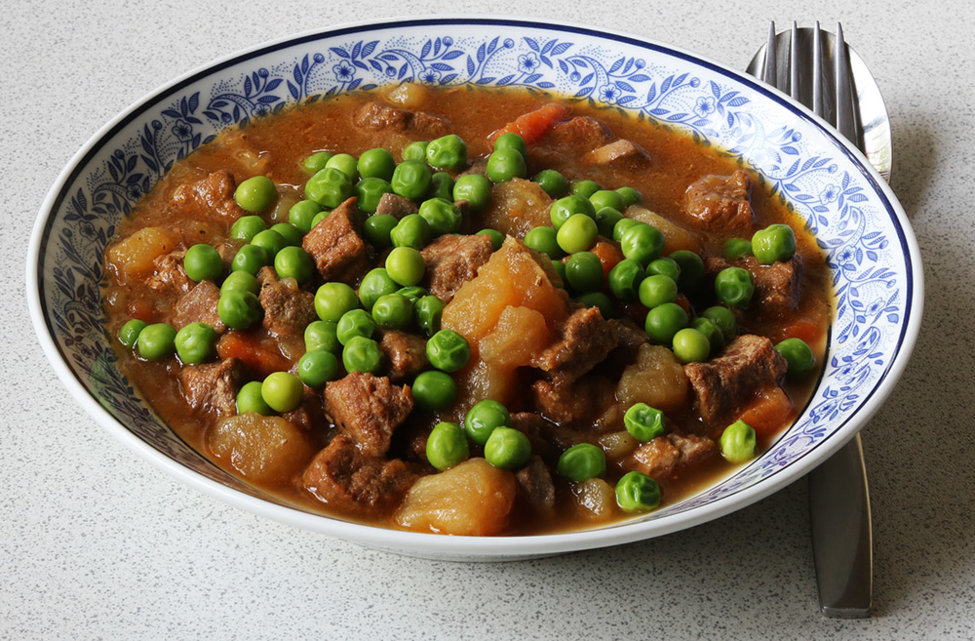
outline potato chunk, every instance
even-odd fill
[[[213,426],[208,433],[207,444],[212,454],[220,461],[231,466],[247,479],[264,482],[284,482],[302,470],[313,454],[313,450],[304,433],[292,423],[278,416],[264,416],[254,413],[247,413],[229,417]]]
[[[701,248],[701,241],[695,233],[644,207],[633,205],[626,209],[625,216],[646,223],[658,229],[665,238],[664,255],[677,250],[688,250],[699,252]]]
[[[494,467],[482,458],[473,458],[443,472],[421,478],[413,485],[395,516],[395,522],[406,529],[456,535],[481,536],[501,534],[504,530],[516,495],[516,483],[512,472]]]
[[[487,210],[482,213],[480,224],[497,230],[504,234],[522,238],[533,227],[551,224],[549,211],[553,200],[537,183],[521,178],[514,179],[496,184],[493,188],[491,202]]]
[[[106,257],[109,268],[115,272],[123,283],[148,275],[153,269],[153,261],[158,257],[168,253],[176,247],[178,239],[174,233],[164,228],[158,227],[147,227],[137,231],[128,237],[109,247],[106,251]]]
[[[661,410],[676,409],[682,405],[687,395],[688,381],[682,366],[670,350],[659,345],[643,344],[639,349],[636,362],[626,368],[619,381],[616,392],[616,399],[626,408],[635,403],[642,402]]]
[[[482,339],[479,344],[480,355],[486,362],[511,367],[529,365],[534,354],[542,351],[551,341],[551,335],[546,325],[544,316],[539,312],[526,307],[509,307],[504,309],[494,330]]]

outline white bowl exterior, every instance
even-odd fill
[[[775,91],[743,75],[676,49],[622,35],[595,32],[584,28],[509,20],[433,18],[354,26],[292,38],[234,56],[190,74],[144,99],[96,134],[67,167],[45,201],[34,230],[28,262],[28,297],[39,338],[61,379],[90,414],[140,454],[194,486],[247,509],[312,530],[395,552],[459,560],[499,560],[617,544],[676,531],[743,507],[798,478],[845,443],[875,411],[905,366],[918,331],[923,297],[919,253],[907,219],[888,188],[860,154],[820,120]],[[541,536],[489,538],[449,537],[385,530],[312,514],[280,501],[226,473],[195,452],[150,411],[118,370],[103,324],[98,288],[102,273],[102,253],[118,222],[168,167],[221,130],[300,101],[321,99],[335,93],[408,80],[434,84],[473,84],[533,87],[617,107],[646,119],[677,128],[742,160],[795,208],[828,254],[837,306],[825,371],[812,399],[793,426],[761,456],[701,493],[635,520],[596,530]]]

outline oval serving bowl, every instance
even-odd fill
[[[797,479],[838,449],[861,428],[891,390],[909,358],[919,326],[923,296],[919,252],[905,214],[886,185],[859,152],[814,115],[781,94],[744,75],[681,50],[637,38],[566,25],[545,25],[521,20],[429,18],[348,26],[279,41],[233,56],[186,75],[138,102],[93,136],[65,168],[43,204],[32,235],[27,266],[29,308],[42,345],[63,383],[95,420],[145,458],[190,485],[244,509],[331,536],[398,553],[454,560],[503,560],[613,545],[670,533],[715,518],[752,503]],[[214,465],[187,445],[157,417],[119,371],[105,330],[99,294],[103,251],[118,222],[171,165],[222,130],[303,101],[323,99],[341,92],[407,81],[438,85],[462,84],[529,87],[616,107],[642,118],[678,129],[743,161],[800,214],[828,255],[836,305],[824,373],[810,401],[794,424],[767,451],[716,484],[680,502],[638,518],[599,529],[528,537],[453,537],[388,530],[311,513],[250,486]]]

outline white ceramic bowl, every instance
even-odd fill
[[[811,470],[850,439],[882,403],[906,364],[919,328],[923,295],[919,252],[905,214],[886,185],[859,152],[816,117],[781,94],[740,73],[681,50],[637,38],[572,26],[548,25],[510,19],[430,18],[349,26],[290,38],[255,48],[190,73],[141,100],[95,134],[65,168],[43,204],[34,229],[27,268],[30,309],[42,345],[59,376],[80,404],[101,424],[139,454],[189,484],[230,503],[277,520],[369,546],[413,555],[460,560],[501,560],[613,545],[665,534],[713,519],[760,499]],[[103,326],[98,286],[102,275],[102,252],[117,223],[171,164],[225,128],[312,97],[408,80],[434,84],[473,84],[535,87],[616,106],[691,133],[745,161],[801,214],[828,254],[837,306],[823,378],[795,424],[763,455],[703,492],[638,519],[595,530],[538,536],[489,538],[449,537],[381,529],[313,514],[283,503],[221,470],[189,447],[154,415],[120,372]]]

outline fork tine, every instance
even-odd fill
[[[762,80],[768,84],[774,86],[778,86],[777,78],[776,51],[776,33],[774,21],[771,21],[766,45],[764,66]]]
[[[834,44],[834,71],[835,93],[835,125],[838,131],[848,139],[859,146],[858,126],[856,117],[857,99],[853,87],[852,73],[850,60],[842,29],[842,25],[838,23]]]
[[[813,33],[813,60],[812,71],[813,75],[812,100],[812,108],[814,112],[821,117],[826,118],[825,99],[823,92],[823,48],[822,44],[823,36],[819,21],[816,21]]]
[[[799,41],[799,33],[797,23],[793,21],[790,41],[789,64],[789,89],[791,97],[805,104],[802,98],[801,85],[799,74],[801,67],[799,61],[800,50]]]

